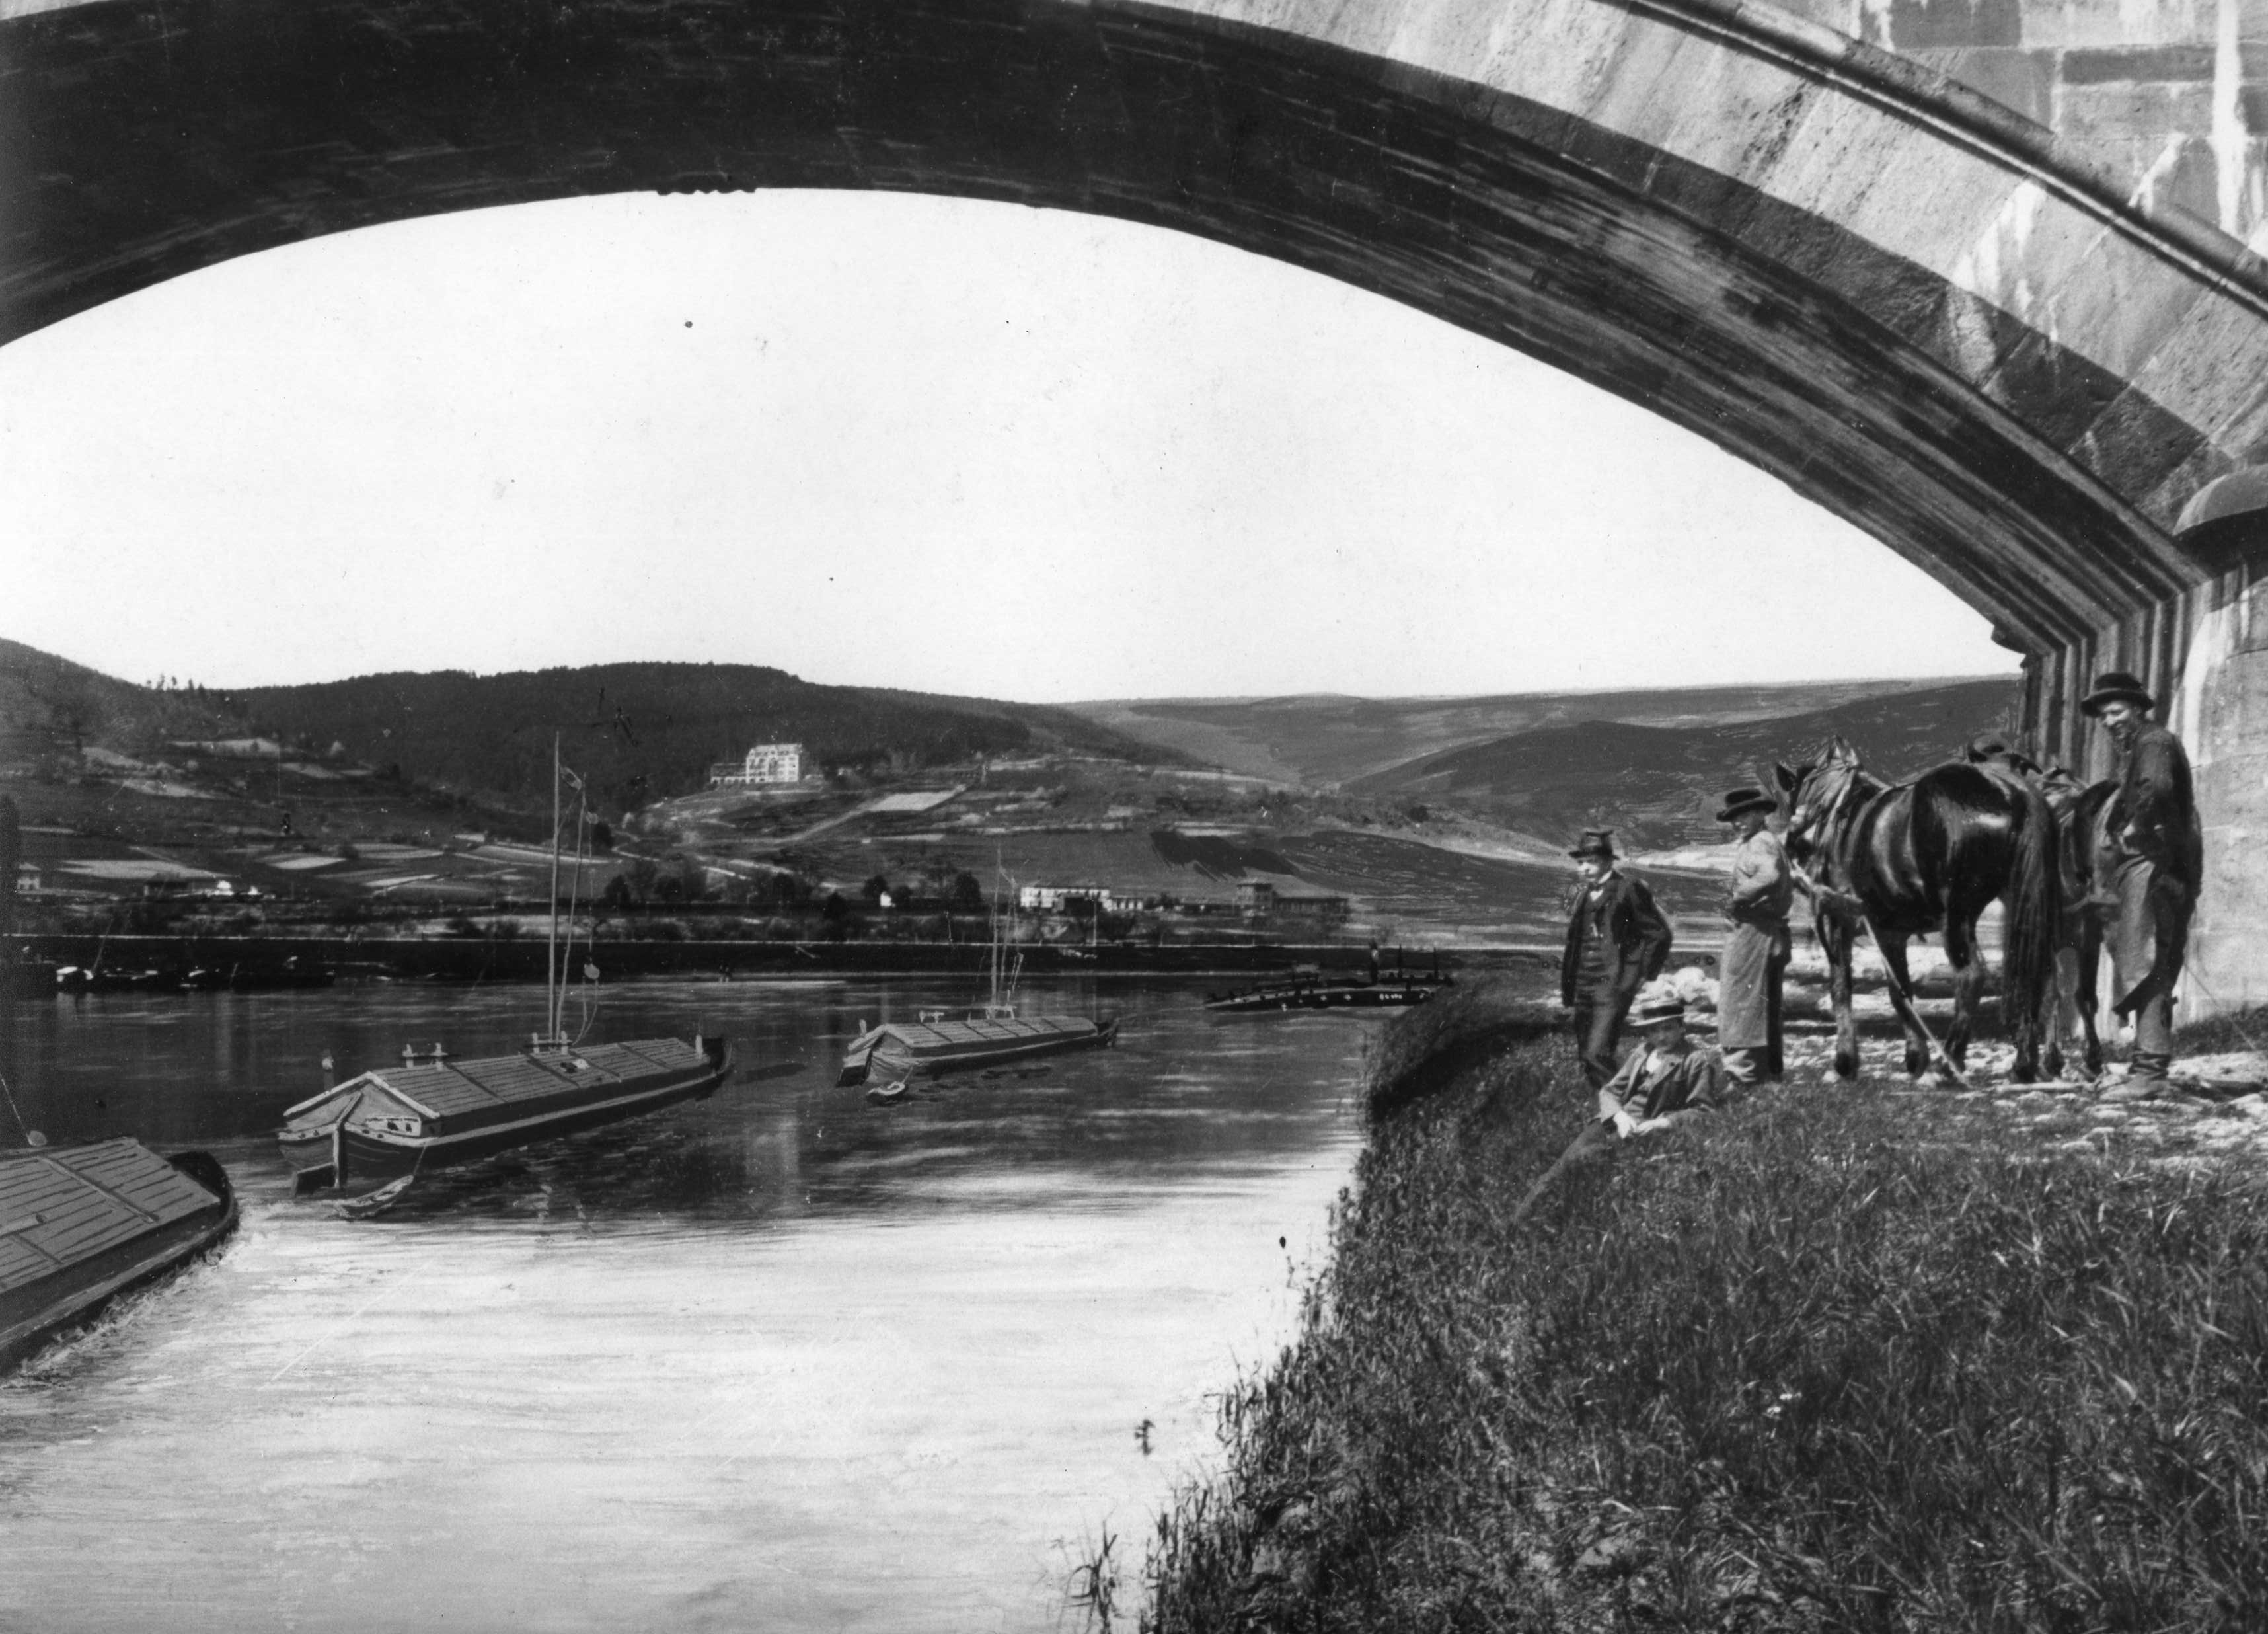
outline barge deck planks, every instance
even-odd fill
[[[55,1327],[85,1314],[122,1287],[196,1251],[221,1233],[233,1218],[233,1198],[216,1166],[215,1190],[132,1139],[121,1138],[87,1147],[0,1153],[0,1366],[18,1359]]]

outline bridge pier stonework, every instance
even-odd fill
[[[2027,659],[2024,736],[2036,756],[2092,780],[2112,775],[2116,756],[2106,735],[2077,709],[2095,675],[2123,669],[2145,678],[2160,701],[2161,718],[2180,736],[2191,758],[2205,839],[2203,888],[2192,928],[2189,965],[2178,999],[2182,1018],[2195,1019],[2268,1002],[2268,573],[2238,566],[2161,604],[2105,626],[2080,640]]]
[[[2096,668],[2134,668],[2166,691],[2198,765],[2210,848],[2189,1014],[2268,994],[2267,848],[2268,614],[2254,585],[2268,561],[2268,268],[2249,246],[2268,196],[2250,110],[2264,103],[2241,0],[2173,0],[2076,8],[2035,0],[169,0],[166,6],[0,0],[0,344],[173,276],[294,240],[438,212],[618,191],[678,193],[787,187],[921,191],[1103,214],[1210,238],[1354,284],[1535,356],[1683,425],[1852,521],[1976,606],[2029,664],[2029,726],[2041,750],[2101,769],[2072,703]]]

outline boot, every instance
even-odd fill
[[[2162,1054],[2138,1054],[2132,1057],[2128,1074],[2120,1083],[2104,1091],[2100,1098],[2104,1102],[2138,1102],[2164,1098],[2170,1091],[2169,1069],[2172,1057]]]

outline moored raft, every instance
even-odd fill
[[[733,1053],[724,1038],[658,1039],[569,1047],[542,1046],[511,1055],[455,1061],[439,1051],[418,1059],[407,1051],[403,1066],[370,1070],[286,1110],[278,1147],[297,1172],[297,1191],[388,1179],[473,1160],[541,1140],[588,1129],[711,1093],[730,1074]]]
[[[956,1019],[934,1011],[924,1012],[917,1022],[887,1022],[860,1033],[849,1047],[838,1082],[845,1086],[863,1083],[878,1069],[899,1078],[1002,1064],[1068,1050],[1106,1046],[1116,1042],[1118,1026],[1113,1017],[1096,1020],[1064,1015],[1020,1016],[994,1006],[986,1011]]]
[[[187,1152],[168,1160],[131,1139],[122,1138],[77,1148],[0,1152],[0,1368],[13,1367],[52,1335],[95,1314],[108,1299],[183,1262],[223,1238],[237,1222],[234,1191],[221,1165],[203,1152]]]

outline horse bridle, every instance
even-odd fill
[[[1786,844],[1791,854],[1800,845],[1818,860],[1831,862],[1835,860],[1825,847],[1808,837],[1830,824],[1857,788],[1859,767],[1851,764],[1826,763],[1809,768],[1799,785],[1828,781],[1830,773],[1837,780],[1824,799],[1798,803],[1791,812]],[[1791,854],[1789,860],[1791,868],[1813,898],[1815,907],[1831,910],[1847,921],[1858,911],[1855,899],[1829,879],[1816,877]]]

